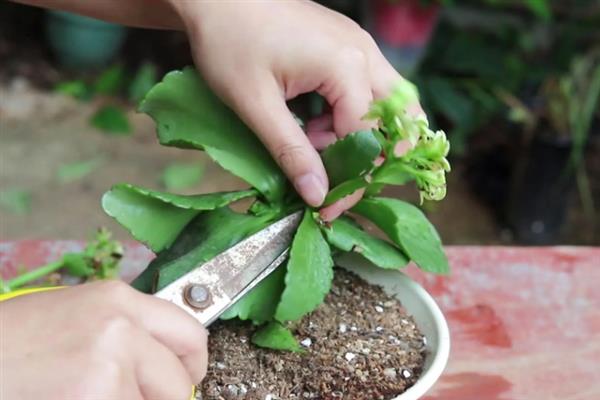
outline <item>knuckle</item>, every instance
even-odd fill
[[[340,62],[338,64],[341,68],[346,69],[350,65],[360,68],[366,68],[368,64],[368,59],[367,55],[360,47],[352,45],[353,46],[345,46],[339,49],[338,52],[337,58]]]
[[[307,157],[306,150],[303,146],[296,144],[291,144],[287,143],[280,146],[275,150],[277,161],[282,168],[286,170],[295,170],[303,164]]]
[[[132,335],[134,328],[133,324],[127,317],[117,314],[113,314],[107,316],[101,320],[96,330],[96,338],[97,344],[101,349],[105,349],[105,345],[111,348],[121,345]]]
[[[108,280],[95,283],[97,290],[103,299],[102,304],[110,304],[114,305],[123,304],[131,295],[133,289],[128,285],[122,281],[118,280]]]
[[[372,35],[366,30],[361,27],[358,32],[358,36],[360,41],[366,45],[373,48],[378,48],[378,47]]]

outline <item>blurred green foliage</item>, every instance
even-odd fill
[[[95,112],[90,119],[90,124],[100,130],[107,134],[114,135],[128,135],[131,133],[132,129],[126,114],[121,108],[113,105],[105,105]]]
[[[463,153],[470,135],[483,127],[495,118],[516,115],[517,111],[506,103],[506,93],[528,107],[542,108],[534,111],[544,115],[549,102],[541,88],[550,80],[557,80],[569,75],[574,61],[588,54],[596,43],[600,43],[600,2],[593,0],[572,0],[564,1],[542,0],[515,1],[507,0],[462,1],[453,0],[447,1],[435,34],[431,41],[425,58],[413,79],[420,88],[423,104],[435,124],[451,127],[449,135],[455,155]]]

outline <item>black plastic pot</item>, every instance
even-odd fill
[[[554,139],[545,138],[541,135],[536,135],[524,152],[514,167],[511,182],[507,212],[507,220],[511,227],[518,243],[528,245],[544,245],[557,244],[560,239],[561,230],[565,222],[571,196],[576,186],[574,172],[568,168],[569,158],[572,146],[570,141],[559,140],[554,136],[547,136]]]

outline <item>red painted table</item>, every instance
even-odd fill
[[[425,400],[600,400],[600,248],[509,248],[487,247],[449,247],[448,252],[454,272],[448,277],[436,277],[422,274],[415,268],[408,268],[408,274],[421,283],[436,299],[448,318],[452,337],[452,349],[449,365],[441,380],[427,396]],[[37,241],[33,242],[0,242],[0,270],[4,278],[13,275],[20,266],[31,267],[55,260],[64,252],[79,250],[83,244],[73,241]],[[124,279],[132,279],[154,256],[141,245],[127,245],[123,267]]]

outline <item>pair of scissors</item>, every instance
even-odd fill
[[[252,235],[189,272],[155,293],[154,296],[172,302],[190,314],[204,326],[207,327],[284,262],[288,255],[290,246],[304,211],[298,211],[280,220]]]

